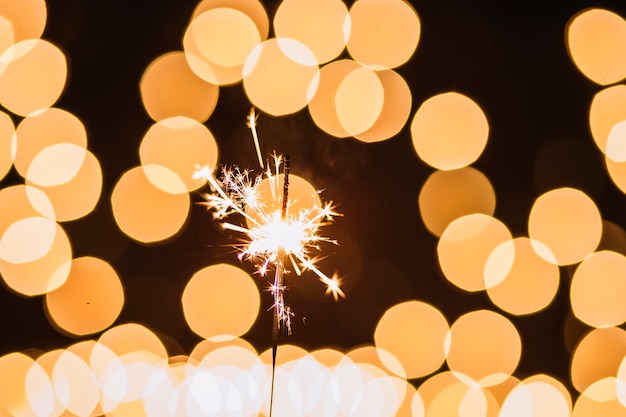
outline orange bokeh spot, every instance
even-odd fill
[[[375,72],[381,82],[384,92],[384,100],[380,114],[371,128],[355,136],[358,140],[368,143],[376,142],[386,140],[399,133],[406,123],[410,115],[412,101],[412,97],[410,89],[407,83],[399,74],[392,70],[383,70]]]
[[[506,257],[512,261],[508,271],[501,275],[501,280],[494,285],[487,285],[487,294],[494,304],[506,312],[517,315],[524,315],[536,313],[546,308],[553,301],[559,287],[560,275],[558,266],[543,259],[536,253],[531,242],[528,238],[521,237],[504,244],[509,247],[501,246],[497,248],[494,256],[499,256],[499,252],[506,252]]]
[[[273,25],[277,37],[294,39],[308,46],[315,56],[318,64],[322,64],[330,61],[337,57],[345,47],[348,34],[345,29],[348,18],[348,10],[344,2],[337,0],[287,0],[281,2],[275,15]]]
[[[13,161],[12,145],[13,143],[15,131],[15,127],[11,118],[7,113],[0,111],[0,180],[2,180],[11,168]]]
[[[376,347],[390,353],[394,358],[388,358],[384,355],[380,355],[380,359],[387,369],[399,376],[409,378],[423,377],[437,370],[443,363],[445,359],[444,342],[449,329],[448,322],[441,312],[430,304],[418,301],[410,301],[395,305],[388,309],[379,320],[374,333]],[[397,369],[396,362],[400,361],[401,369]],[[425,333],[430,336],[424,338]]]
[[[0,57],[0,61],[4,68],[0,75],[0,103],[6,108],[17,115],[26,116],[36,111],[50,107],[58,100],[65,86],[67,74],[67,64],[65,56],[58,47],[44,40],[36,39],[30,39],[16,43],[4,52]]]
[[[617,377],[620,365],[626,353],[626,332],[622,329],[614,327],[606,327],[592,330],[585,335],[579,342],[572,356],[570,368],[572,385],[577,391],[581,393],[596,382],[604,378],[611,377]]]
[[[163,240],[171,237],[179,231],[185,222],[189,213],[190,201],[189,195],[183,192],[175,194],[168,193],[158,188],[150,182],[142,167],[135,167],[124,173],[117,183],[111,195],[111,201],[115,220],[122,231],[132,238],[141,242],[154,242]],[[155,166],[155,171],[168,173],[167,178],[174,178],[174,183],[184,191],[184,185],[177,175],[164,167]]]
[[[338,119],[343,128],[352,136],[362,133],[371,128],[379,117],[382,111],[384,100],[384,89],[380,80],[374,71],[367,67],[362,66],[353,70],[346,74],[338,87],[334,97],[335,105]]]
[[[188,282],[182,296],[183,313],[188,324],[195,333],[205,338],[217,341],[240,336],[248,331],[256,319],[260,305],[260,297],[258,289],[250,276],[244,271],[236,267],[226,264],[220,264],[207,267],[195,273]]]
[[[121,281],[116,272],[107,262],[93,257],[81,257],[73,260],[68,280],[59,288],[45,295],[46,310],[52,322],[63,331],[71,334],[80,336],[94,333],[104,330],[114,322],[120,313],[124,302],[124,293]]]
[[[184,116],[202,122],[206,121],[212,113],[216,106],[219,94],[219,87],[200,78],[190,69],[183,52],[175,51],[160,56],[151,62],[143,73],[139,87],[144,108],[153,120],[157,121],[177,116]]]
[[[264,112],[277,116],[294,113],[300,110],[308,104],[316,90],[319,73],[316,59],[310,50],[303,44],[297,41],[285,38],[272,38],[260,44],[253,50],[244,66],[243,72],[244,76],[243,83],[248,97],[252,103]]]
[[[600,85],[612,84],[626,77],[626,22],[622,17],[611,11],[597,8],[592,8],[583,11],[572,18],[568,23],[566,31],[566,38],[568,51],[572,60],[576,66],[586,77]]]
[[[522,347],[520,337],[514,325],[505,317],[497,313],[487,310],[480,310],[467,313],[456,320],[452,325],[450,329],[446,359],[450,370],[460,377],[466,376],[481,386],[488,386],[495,385],[503,381],[514,372],[520,360]]]
[[[490,216],[478,213],[457,218],[448,225],[441,236],[437,246],[437,253],[440,266],[446,278],[456,286],[467,291],[476,291],[485,290],[487,281],[485,277],[487,262],[494,250],[500,245],[511,240],[512,236],[507,227],[500,221]],[[500,260],[500,268],[506,273],[513,261],[514,254],[511,250],[510,256],[503,256]]]
[[[602,219],[599,211],[594,201],[580,190],[569,188],[558,188],[542,194],[534,203],[529,214],[528,227],[529,236],[536,253],[547,261],[560,265],[567,265],[579,262],[593,252],[598,246],[602,233]]]
[[[403,65],[413,54],[419,41],[421,30],[419,17],[409,3],[401,0],[359,0],[353,4],[349,13],[351,21],[350,34],[347,45],[348,50],[352,58],[366,65],[379,69],[388,69]]]
[[[151,126],[142,139],[139,149],[140,158],[147,178],[153,185],[168,193],[176,193],[193,191],[203,186],[207,180],[194,178],[194,172],[200,167],[207,167],[212,171],[216,166],[218,158],[218,148],[214,137],[207,127],[195,120],[185,117],[174,117],[159,121]],[[179,179],[170,180],[171,176],[163,175],[163,170],[149,168],[150,164],[164,167],[176,174]],[[181,179],[184,186],[180,187]]]
[[[17,126],[15,134],[16,139],[14,163],[16,170],[27,179],[32,162],[45,150],[54,145],[64,145],[71,144],[84,149],[87,149],[87,138],[84,125],[77,117],[68,111],[56,108],[49,108],[23,119]]]
[[[468,167],[457,170],[449,171],[437,171],[430,175],[422,187],[418,197],[418,203],[421,216],[425,226],[434,236],[441,236],[448,225],[457,218],[470,214],[479,213],[492,216],[495,210],[496,199],[494,190],[489,180],[483,173],[472,167]]]
[[[99,162],[91,151],[85,151],[84,159],[75,176],[65,183],[53,186],[42,186],[36,185],[37,188],[43,191],[50,200],[53,206],[57,220],[61,222],[79,219],[92,212],[100,198],[102,189],[102,170]],[[33,185],[27,178],[26,185]]]
[[[573,313],[581,321],[593,327],[602,327],[617,326],[626,321],[626,307],[621,296],[626,290],[626,256],[610,251],[600,251],[592,254],[581,262],[573,275],[570,290],[570,297]]]
[[[618,124],[626,119],[626,85],[621,84],[605,88],[597,93],[591,103],[589,111],[589,124],[592,136],[597,146],[603,153],[607,153],[607,145],[611,131]]]
[[[4,17],[11,23],[14,34],[15,42],[30,39],[35,39],[40,38],[45,28],[47,17],[47,10],[45,0],[21,0],[18,2],[11,0],[0,0],[0,16]]]
[[[464,167],[476,161],[485,148],[489,134],[489,125],[486,117],[481,108],[471,98],[456,92],[449,92],[434,96],[424,101],[415,114],[411,124],[411,134],[414,148],[420,158],[429,165],[435,168],[443,170],[451,170]]]

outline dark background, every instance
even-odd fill
[[[399,302],[416,299],[431,303],[442,311],[450,324],[463,313],[482,308],[496,309],[485,293],[471,294],[457,289],[447,282],[439,270],[436,254],[437,239],[424,228],[417,205],[419,189],[434,169],[419,160],[410,141],[409,124],[420,103],[433,95],[452,90],[468,95],[482,107],[490,123],[490,138],[485,150],[474,166],[488,176],[496,191],[496,217],[504,222],[515,236],[527,235],[526,219],[534,199],[549,189],[564,185],[580,188],[596,201],[605,220],[626,226],[626,199],[605,174],[602,156],[589,134],[588,111],[592,96],[601,89],[578,72],[567,55],[564,30],[569,19],[586,7],[604,7],[626,16],[624,1],[577,1],[509,2],[456,0],[424,1],[412,2],[421,19],[420,43],[411,61],[396,69],[410,85],[414,103],[409,120],[399,136],[372,145],[328,136],[313,124],[307,110],[277,118],[262,114],[257,124],[263,148],[291,155],[291,170],[324,191],[323,198],[335,202],[343,216],[324,231],[340,243],[325,249],[329,255],[319,266],[329,274],[336,269],[343,278],[347,298],[335,303],[313,274],[296,279],[285,297],[296,313],[292,336],[284,336],[280,342],[297,344],[309,350],[330,346],[346,350],[373,342],[373,329],[385,310]],[[90,255],[109,261],[123,280],[126,296],[125,306],[116,323],[139,322],[161,335],[171,355],[188,353],[201,338],[193,334],[184,321],[179,297],[193,273],[212,263],[228,262],[253,272],[250,263],[241,264],[228,245],[229,239],[199,204],[193,205],[186,227],[174,238],[160,244],[143,245],[126,238],[114,224],[109,195],[121,173],[139,163],[138,145],[152,122],[141,104],[138,82],[149,63],[163,53],[182,49],[182,36],[197,1],[117,0],[48,0],[48,24],[42,37],[61,47],[68,60],[69,74],[65,91],[56,105],[80,117],[87,129],[89,149],[98,157],[103,169],[103,191],[96,210],[85,218],[63,224],[71,239],[75,257]],[[566,327],[579,336],[586,328],[569,317],[568,284],[570,268],[561,268],[561,286],[553,304],[539,314],[519,318],[503,313],[515,323],[523,340],[522,358],[517,374],[548,373],[568,384],[570,353],[564,336]],[[47,350],[67,346],[76,340],[57,331],[46,319],[42,297],[25,298],[0,288],[0,354],[32,348]],[[221,88],[217,108],[206,123],[218,142],[221,162],[256,167],[256,157],[245,121],[250,105],[240,84]],[[271,296],[264,292],[258,320],[245,338],[262,351],[271,345]],[[536,159],[540,150],[548,144],[567,151],[548,160]],[[23,181],[13,170],[1,183],[2,187]],[[270,20],[280,2],[265,1]],[[197,194],[191,195],[196,203],[203,199]]]

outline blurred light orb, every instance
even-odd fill
[[[520,416],[539,417],[543,416],[548,417],[571,417],[571,399],[566,391],[564,392],[550,383],[540,380],[533,381],[532,377],[522,381],[509,393],[504,402],[500,411],[499,417],[516,417]]]
[[[232,338],[240,336],[248,331],[256,319],[260,308],[260,297],[258,289],[251,277],[244,271],[236,267],[226,264],[219,264],[206,267],[196,272],[187,283],[182,296],[182,303],[185,319],[193,332],[207,339]]]
[[[339,87],[347,75],[356,70],[362,67],[361,64],[349,59],[341,59],[329,63],[323,66],[319,72],[319,80],[318,87],[308,105],[308,109],[311,116],[316,125],[325,132],[335,137],[340,138],[350,137],[350,133],[345,130],[340,121],[337,112],[337,105],[335,98]]]
[[[15,131],[15,127],[11,118],[7,113],[0,111],[0,181],[4,178],[11,168],[13,163],[13,154],[12,150],[13,146]]]
[[[490,216],[494,214],[496,202],[495,192],[488,178],[480,171],[472,167],[467,167],[456,170],[448,171],[435,171],[427,179],[423,185],[418,197],[418,207],[425,226],[430,233],[436,236],[441,236],[450,223],[458,218],[475,213],[480,213]]]
[[[57,223],[53,220],[40,216],[24,218],[16,221],[7,228],[0,236],[0,260],[16,264],[21,264],[35,261],[45,256],[50,250],[55,240],[57,229]]]
[[[585,389],[578,397],[574,405],[572,412],[572,417],[602,416],[621,417],[626,417],[626,407],[621,403],[618,395],[617,388],[622,382],[613,377],[606,377],[595,382]]]
[[[118,180],[111,194],[111,202],[116,223],[125,234],[134,239],[141,242],[158,242],[169,238],[176,234],[181,229],[187,218],[190,206],[190,198],[188,192],[168,193],[157,187],[150,181],[143,167],[134,167],[123,174]],[[168,179],[176,179],[174,188],[184,190],[184,185],[178,176],[172,171],[164,167],[150,165],[154,168],[152,175],[165,172]]]
[[[568,23],[566,30],[566,43],[570,57],[580,72],[593,82],[602,85],[608,85],[619,81],[626,77],[626,21],[620,16],[612,11],[596,8],[589,8],[575,15]]]
[[[240,1],[216,1],[210,0],[201,2],[196,6],[190,23],[187,28],[183,37],[183,46],[188,64],[192,71],[203,80],[216,85],[228,85],[241,81],[243,75],[242,71],[244,63],[254,47],[267,38],[269,22],[263,6],[257,1],[244,2]]]
[[[280,3],[274,17],[273,26],[277,38],[290,38],[303,43],[312,51],[316,58],[317,63],[321,65],[334,59],[342,52],[346,45],[346,40],[350,33],[345,33],[346,22],[349,18],[348,10],[344,2],[340,0],[285,0]]]
[[[609,158],[610,157],[605,157],[604,161],[606,168],[608,174],[613,183],[621,192],[626,194],[626,162],[616,162]]]
[[[599,150],[605,154],[607,153],[607,145],[611,132],[615,126],[626,119],[626,85],[620,84],[604,88],[596,93],[592,100],[589,111],[589,124],[592,136]]]
[[[91,370],[87,364],[82,358],[68,350],[64,350],[56,360],[52,372],[51,379],[56,397],[66,410],[78,416],[89,416],[95,411],[99,400],[99,390],[94,376]]]
[[[442,313],[432,305],[419,301],[409,301],[390,307],[383,315],[378,322],[374,334],[375,347],[391,353],[396,360],[392,361],[384,355],[379,356],[384,366],[397,376],[411,379],[425,376],[439,369],[445,360],[444,342],[449,330],[448,322]],[[399,361],[402,368],[397,370],[397,361]],[[425,334],[429,335],[426,339]]]
[[[614,125],[611,129],[607,140],[606,149],[606,157],[616,162],[626,162],[626,119]]]
[[[93,153],[88,150],[84,152],[84,157],[81,165],[75,175],[65,183],[49,186],[44,186],[32,184],[28,178],[25,184],[34,186],[43,191],[49,199],[53,206],[56,216],[57,221],[62,222],[74,220],[81,218],[92,212],[99,200],[101,195],[103,178],[101,166],[99,162]],[[69,144],[61,144],[58,148],[67,148],[62,145],[77,146]],[[59,180],[59,176],[50,174],[50,176]]]
[[[366,131],[372,127],[381,114],[384,102],[384,89],[380,80],[374,71],[366,67],[360,67],[349,72],[343,79],[338,87],[334,98],[337,116],[341,125],[351,136],[355,136]]]
[[[316,58],[307,46],[298,41],[286,38],[272,38],[260,44],[253,49],[244,65],[243,72],[243,84],[247,95],[251,102],[262,111],[275,116],[280,116],[297,112],[306,106],[314,95],[319,79],[319,71]]]
[[[472,292],[485,290],[487,281],[485,275],[488,260],[495,249],[501,245],[512,240],[512,235],[506,226],[498,220],[490,216],[479,213],[474,213],[457,218],[448,225],[441,236],[437,245],[437,253],[439,264],[447,280],[463,290]],[[515,255],[515,251],[511,250],[500,255],[498,265],[505,275],[510,269]]]
[[[622,294],[626,293],[626,256],[612,251],[599,251],[590,255],[579,264],[572,278],[570,289],[570,300],[573,313],[578,319],[590,326],[598,328],[603,327],[618,326],[626,321],[626,308],[624,304]]]
[[[7,416],[23,417],[42,416],[48,415],[54,410],[54,394],[51,383],[42,367],[23,353],[13,352],[0,357],[0,412]]]
[[[420,38],[421,26],[419,18],[416,12],[408,2],[400,0],[358,0],[352,6],[349,12],[351,27],[347,44],[348,51],[352,58],[361,63],[378,70],[398,67],[410,59],[417,47]]]
[[[218,163],[218,148],[214,137],[207,127],[194,119],[182,116],[178,116],[161,120],[150,127],[144,136],[139,147],[140,160],[147,178],[152,184],[165,192],[174,194],[190,192],[198,189],[205,184],[206,180],[193,178],[198,167],[209,167],[212,171]],[[163,167],[176,174],[173,180],[167,175],[167,171],[151,168],[152,165]]]
[[[29,175],[29,170],[35,159],[45,157],[42,153],[51,146],[58,145],[68,146],[73,145],[83,149],[87,149],[87,137],[85,127],[79,118],[73,114],[65,110],[57,108],[48,108],[22,119],[15,129],[15,143],[14,166],[21,176],[28,179]],[[66,181],[58,179],[52,183],[44,183],[38,185],[52,185]],[[49,173],[54,178],[60,174],[54,173]],[[36,176],[36,180],[46,173],[43,173]],[[52,148],[52,151],[57,150],[60,148]],[[80,152],[77,158],[80,162]],[[64,177],[71,176],[71,172]],[[41,180],[32,182],[41,182]]]
[[[7,109],[20,116],[27,116],[33,112],[51,107],[59,98],[65,86],[67,74],[67,64],[65,56],[58,47],[47,41],[39,39],[30,39],[16,43],[0,55],[0,65],[3,69],[0,73],[0,103]]]
[[[520,360],[522,347],[520,335],[512,322],[500,314],[487,310],[477,310],[465,314],[457,319],[450,328],[448,339],[446,344],[447,348],[446,360],[450,370],[460,378],[468,377],[483,387],[495,385],[503,381],[515,371]]]
[[[489,134],[489,126],[486,116],[478,104],[465,95],[455,92],[449,92],[434,96],[423,102],[416,112],[411,124],[411,135],[414,148],[420,158],[427,164],[437,169],[444,170],[452,170],[468,166],[477,160],[486,146]]]
[[[41,295],[59,288],[69,277],[72,255],[72,250],[68,235],[61,226],[47,219],[45,223],[47,227],[34,230],[37,226],[43,225],[41,221],[32,222],[28,220],[15,231],[22,234],[19,238],[31,243],[31,247],[20,255],[20,260],[27,262],[14,263],[0,258],[0,273],[6,285],[17,293],[28,296]],[[45,237],[37,236],[51,229],[55,229],[50,236]],[[42,237],[42,241],[35,245],[33,241]],[[41,257],[39,251],[45,252]],[[48,245],[50,237],[53,241]]]
[[[96,333],[105,329],[112,325],[119,315],[124,304],[124,293],[121,281],[117,273],[110,264],[103,260],[93,257],[80,257],[72,260],[70,274],[64,284],[57,289],[46,294],[45,299],[45,306],[49,319],[62,331],[74,335],[81,336]]]
[[[400,132],[405,125],[410,115],[412,100],[412,95],[409,87],[404,78],[394,71],[390,69],[375,72],[382,84],[384,101],[379,116],[371,127],[365,131],[355,135],[355,138],[366,143],[372,143],[386,140],[394,136]]]
[[[262,41],[258,30],[251,18],[241,11],[230,8],[215,8],[207,11],[193,19],[194,30],[192,34],[195,43],[202,57],[210,62],[223,67],[232,67],[242,65],[254,47]]]
[[[143,105],[150,117],[157,122],[166,119],[178,116],[188,117],[202,123],[208,119],[216,107],[219,95],[219,87],[200,78],[189,67],[183,51],[174,51],[160,56],[151,62],[144,72],[139,85]]]
[[[28,168],[25,179],[33,185],[47,187],[61,185],[71,181],[77,174],[84,162],[87,151],[84,147],[70,143],[59,143],[45,148],[36,155],[31,162]]]
[[[558,290],[560,279],[560,272],[558,266],[545,260],[536,253],[531,240],[524,237],[519,237],[498,247],[497,252],[505,251],[505,260],[512,259],[512,264],[506,274],[502,275],[498,283],[494,285],[487,283],[487,293],[491,301],[497,306],[508,313],[516,315],[527,315],[536,313],[548,307],[554,299]],[[488,265],[490,266],[493,258],[489,258]],[[509,256],[513,252],[513,259]]]
[[[562,265],[569,265],[579,262],[593,252],[597,247],[600,241],[602,233],[602,219],[599,211],[594,201],[582,191],[572,188],[566,187],[549,191],[536,198],[529,215],[528,226],[529,237],[537,254],[547,261]]]
[[[17,42],[29,39],[36,39],[40,38],[46,25],[47,17],[47,9],[45,0],[21,0],[18,2],[11,0],[0,0],[0,15],[8,20],[11,24],[15,40]]]
[[[622,361],[626,353],[626,331],[620,328],[614,327],[605,327],[591,330],[580,340],[572,355],[570,366],[570,378],[573,386],[577,391],[582,393],[589,387],[599,380],[610,377],[616,378]]]

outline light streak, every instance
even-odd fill
[[[251,130],[256,151],[260,167],[263,169],[264,165],[262,156],[260,148],[260,145],[256,129],[256,122],[259,116],[259,115],[255,113],[255,109],[253,105],[250,110],[249,114],[247,118],[247,125]]]

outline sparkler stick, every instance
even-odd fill
[[[256,151],[259,163],[262,169],[264,168],[264,165],[260,148],[260,145],[256,129],[256,120],[258,119],[258,115],[255,114],[255,110],[254,106],[250,108],[250,112],[247,118],[247,125],[251,130]]]
[[[284,264],[285,250],[281,245],[278,250],[274,279],[274,283],[272,288],[274,293],[274,308],[272,338],[272,370],[271,385],[270,400],[269,417],[272,416],[274,392],[276,361],[280,330],[283,319],[283,315],[289,315],[290,313],[286,308],[284,304],[283,284]],[[289,175],[289,158],[287,154],[284,160],[283,197],[281,215],[281,221],[285,222],[287,217],[288,201]],[[289,316],[286,320],[289,329]]]

